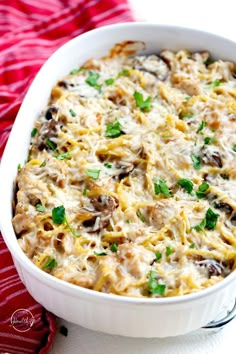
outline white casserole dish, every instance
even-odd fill
[[[1,196],[0,213],[0,220],[1,230],[5,241],[11,253],[18,272],[23,282],[31,295],[49,311],[64,319],[91,329],[108,333],[136,337],[163,337],[181,335],[202,327],[215,318],[236,297],[236,272],[231,273],[228,277],[218,284],[194,294],[170,298],[147,299],[141,298],[130,298],[96,292],[67,283],[49,275],[38,268],[28,259],[19,246],[11,223],[12,212],[13,187],[18,163],[23,164],[26,158],[33,123],[48,100],[52,86],[72,69],[91,57],[100,57],[107,54],[114,44],[126,40],[140,40],[146,43],[145,52],[158,52],[164,48],[175,50],[186,48],[191,51],[204,50],[210,51],[213,57],[235,61],[236,55],[236,43],[212,34],[190,29],[144,23],[129,23],[104,27],[84,34],[70,41],[53,54],[37,75],[28,92],[20,109],[15,122],[2,159],[0,171],[0,192]]]

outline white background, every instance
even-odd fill
[[[140,339],[126,338],[98,333],[83,328],[60,320],[58,326],[63,325],[68,328],[68,337],[57,333],[51,354],[156,354],[209,354],[236,353],[235,345],[236,327],[236,320],[232,321],[222,330],[216,333],[197,332],[189,335],[172,338],[158,339]],[[136,20],[146,20],[163,24],[180,25],[186,27],[199,28],[207,31],[216,33],[236,41],[236,31],[235,27],[236,19],[236,3],[230,0],[199,0],[195,1],[187,0],[129,0],[135,15]]]

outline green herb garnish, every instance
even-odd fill
[[[167,186],[165,181],[161,178],[157,178],[157,176],[154,180],[154,191],[155,195],[157,195],[161,193],[162,194],[168,197],[170,197],[171,196],[168,186]]]
[[[76,232],[71,226],[66,217],[65,208],[62,204],[61,206],[55,207],[52,210],[52,219],[55,224],[60,225],[64,223],[66,224],[73,236],[78,237],[80,237],[80,235],[76,233]]]
[[[49,139],[46,139],[46,144],[51,150],[55,150],[57,146],[54,142]]]
[[[86,175],[96,180],[97,178],[98,180],[101,170],[93,169],[87,169],[89,170],[85,171]]]
[[[69,111],[72,117],[76,117],[76,113],[72,110],[74,109],[69,109]]]
[[[37,205],[36,203],[36,210],[39,212],[43,213],[47,210],[46,209],[42,204],[38,203]]]
[[[155,260],[157,261],[161,259],[162,257],[162,253],[158,252],[155,253],[156,259]]]
[[[39,168],[40,166],[40,168],[46,166],[47,160],[45,160],[40,164]]]
[[[127,69],[123,69],[118,75],[118,77],[124,76],[128,76],[129,74],[129,70]]]
[[[37,128],[33,128],[31,132],[31,137],[34,137],[37,133],[38,129],[37,131]]]
[[[168,257],[172,252],[173,254],[173,250],[172,247],[168,246],[166,246],[166,257]]]
[[[85,196],[87,195],[87,188],[84,188],[82,193],[84,197]]]
[[[124,221],[129,224],[131,222],[129,221],[131,220],[127,219]]]
[[[156,280],[157,275],[152,271],[150,271],[150,277],[148,282],[149,290],[151,294],[156,294],[163,295],[165,291],[167,285],[158,283],[157,278]]]
[[[190,228],[191,231],[193,229],[199,232],[201,231],[202,232],[205,234],[205,231],[204,231],[206,224],[206,219],[204,218],[201,222],[201,223]]]
[[[232,149],[233,149],[234,152],[236,152],[236,144],[234,144]]]
[[[102,252],[98,253],[96,251],[93,253],[97,256],[105,256],[108,254],[106,252]]]
[[[53,258],[49,256],[46,262],[43,266],[43,270],[44,269],[54,268],[56,265],[56,260]]]
[[[194,249],[195,248],[195,244],[193,243],[191,243],[189,247],[190,249]]]
[[[181,120],[186,118],[190,118],[193,117],[194,114],[190,112],[186,112],[188,113],[181,113],[179,117]]]
[[[210,88],[214,88],[219,86],[223,83],[218,79],[215,80],[215,81],[210,84],[209,85]]]
[[[190,96],[186,96],[185,99],[187,101],[189,101],[191,97]]]
[[[70,73],[70,75],[74,75],[80,72],[85,72],[86,70],[86,69],[82,67],[78,69],[73,69]]]
[[[193,164],[194,169],[199,170],[201,167],[201,161],[200,156],[192,155],[191,156],[191,157]]]
[[[144,223],[145,223],[145,219],[144,215],[139,211],[141,210],[137,210],[136,213],[136,214],[140,220]]]
[[[198,188],[197,192],[196,190],[196,195],[198,199],[201,199],[205,197],[206,195],[206,193],[209,188],[209,184],[207,182],[203,182]]]
[[[180,179],[179,180],[177,184],[179,185],[187,191],[187,193],[191,194],[191,193],[193,189],[193,182],[189,179],[182,178]]]
[[[118,245],[116,243],[112,243],[110,249],[111,247],[111,251],[115,253],[118,251]]]
[[[112,169],[112,164],[111,164],[107,162],[106,163],[105,161],[104,166],[110,169],[111,167]]]
[[[22,167],[20,163],[17,165],[17,170],[20,171]]]
[[[119,137],[122,133],[121,129],[121,125],[117,119],[113,124],[108,124],[106,127],[106,129],[105,136],[109,138],[114,138]]]
[[[59,160],[63,160],[66,159],[71,158],[71,153],[69,152],[65,152],[67,153],[58,154],[60,155],[55,155],[55,158]]]
[[[143,95],[142,93],[135,91],[133,95],[133,96],[135,100],[136,106],[140,108],[142,112],[143,111],[150,111],[151,107],[151,98],[150,96],[145,99],[147,100],[144,100]]]
[[[89,70],[89,75],[86,79],[85,82],[91,86],[99,90],[100,92],[101,88],[101,84],[100,86],[97,82],[98,78],[99,80],[100,75],[97,73],[90,71]]]
[[[201,131],[206,127],[207,123],[208,122],[202,121],[197,130],[197,133],[201,132]]]
[[[204,144],[208,145],[209,144],[213,143],[217,141],[215,138],[211,137],[205,137],[204,140]]]
[[[206,213],[206,227],[208,230],[212,230],[215,229],[216,224],[219,216],[220,215],[216,213],[210,208],[209,208]]]
[[[115,81],[116,80],[112,78],[108,78],[110,79],[105,80],[105,84],[108,86],[113,85]]]

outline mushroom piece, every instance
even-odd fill
[[[82,224],[85,228],[85,231],[90,232],[97,232],[109,225],[108,224],[113,212],[118,207],[118,203],[116,199],[108,195],[101,195],[95,198],[91,198],[91,202],[92,206],[91,208],[82,208],[85,210],[89,212],[89,214]]]
[[[147,72],[153,75],[158,79],[162,81],[166,80],[167,76],[168,76],[169,70],[167,65],[161,58],[156,55],[150,55],[148,56],[135,56],[133,59],[133,64],[134,68],[138,70]]]
[[[223,167],[223,163],[222,158],[219,151],[210,149],[209,148],[204,146],[201,150],[201,159],[202,163],[209,165],[213,167],[217,167],[221,168]]]
[[[58,108],[54,106],[51,106],[46,110],[45,115],[46,120],[50,120],[53,118],[53,114],[54,115],[58,112]]]
[[[220,210],[226,214],[231,214],[233,212],[233,208],[227,203],[223,202],[215,202],[214,205],[215,208]]]
[[[196,262],[196,264],[202,267],[202,266],[206,267],[206,268],[208,272],[209,278],[212,276],[217,276],[221,275],[224,269],[223,265],[216,261],[217,260],[210,259],[207,259],[203,260]]]

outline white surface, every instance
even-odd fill
[[[142,354],[201,354],[221,354],[226,351],[231,352],[235,346],[236,320],[233,321],[222,330],[216,333],[198,333],[190,335],[173,338],[157,339],[139,339],[125,338],[97,333],[69,323],[61,320],[59,324],[64,324],[68,329],[68,337],[57,334],[53,348],[52,354],[72,354],[76,353],[81,354]],[[187,0],[171,0],[167,1],[151,0],[129,0],[132,6],[137,20],[148,20],[159,23],[180,25],[193,28],[198,28],[222,35],[234,40],[236,40],[236,31],[233,30],[233,24],[235,21],[235,2],[227,0],[223,2],[200,0],[195,2]]]
[[[52,350],[52,354],[95,354],[191,354],[211,354],[234,353],[235,344],[236,320],[234,320],[223,329],[216,333],[211,333],[199,332],[190,335],[161,339],[140,339],[126,338],[97,333],[69,323],[65,321],[60,320],[59,325],[64,324],[68,329],[68,337],[57,334]],[[158,23],[180,25],[193,28],[198,28],[222,35],[236,41],[236,31],[232,28],[235,21],[235,4],[233,1],[225,0],[223,2],[200,0],[194,2],[187,0],[171,0],[167,1],[153,0],[130,0],[136,16],[137,20],[148,20]]]

